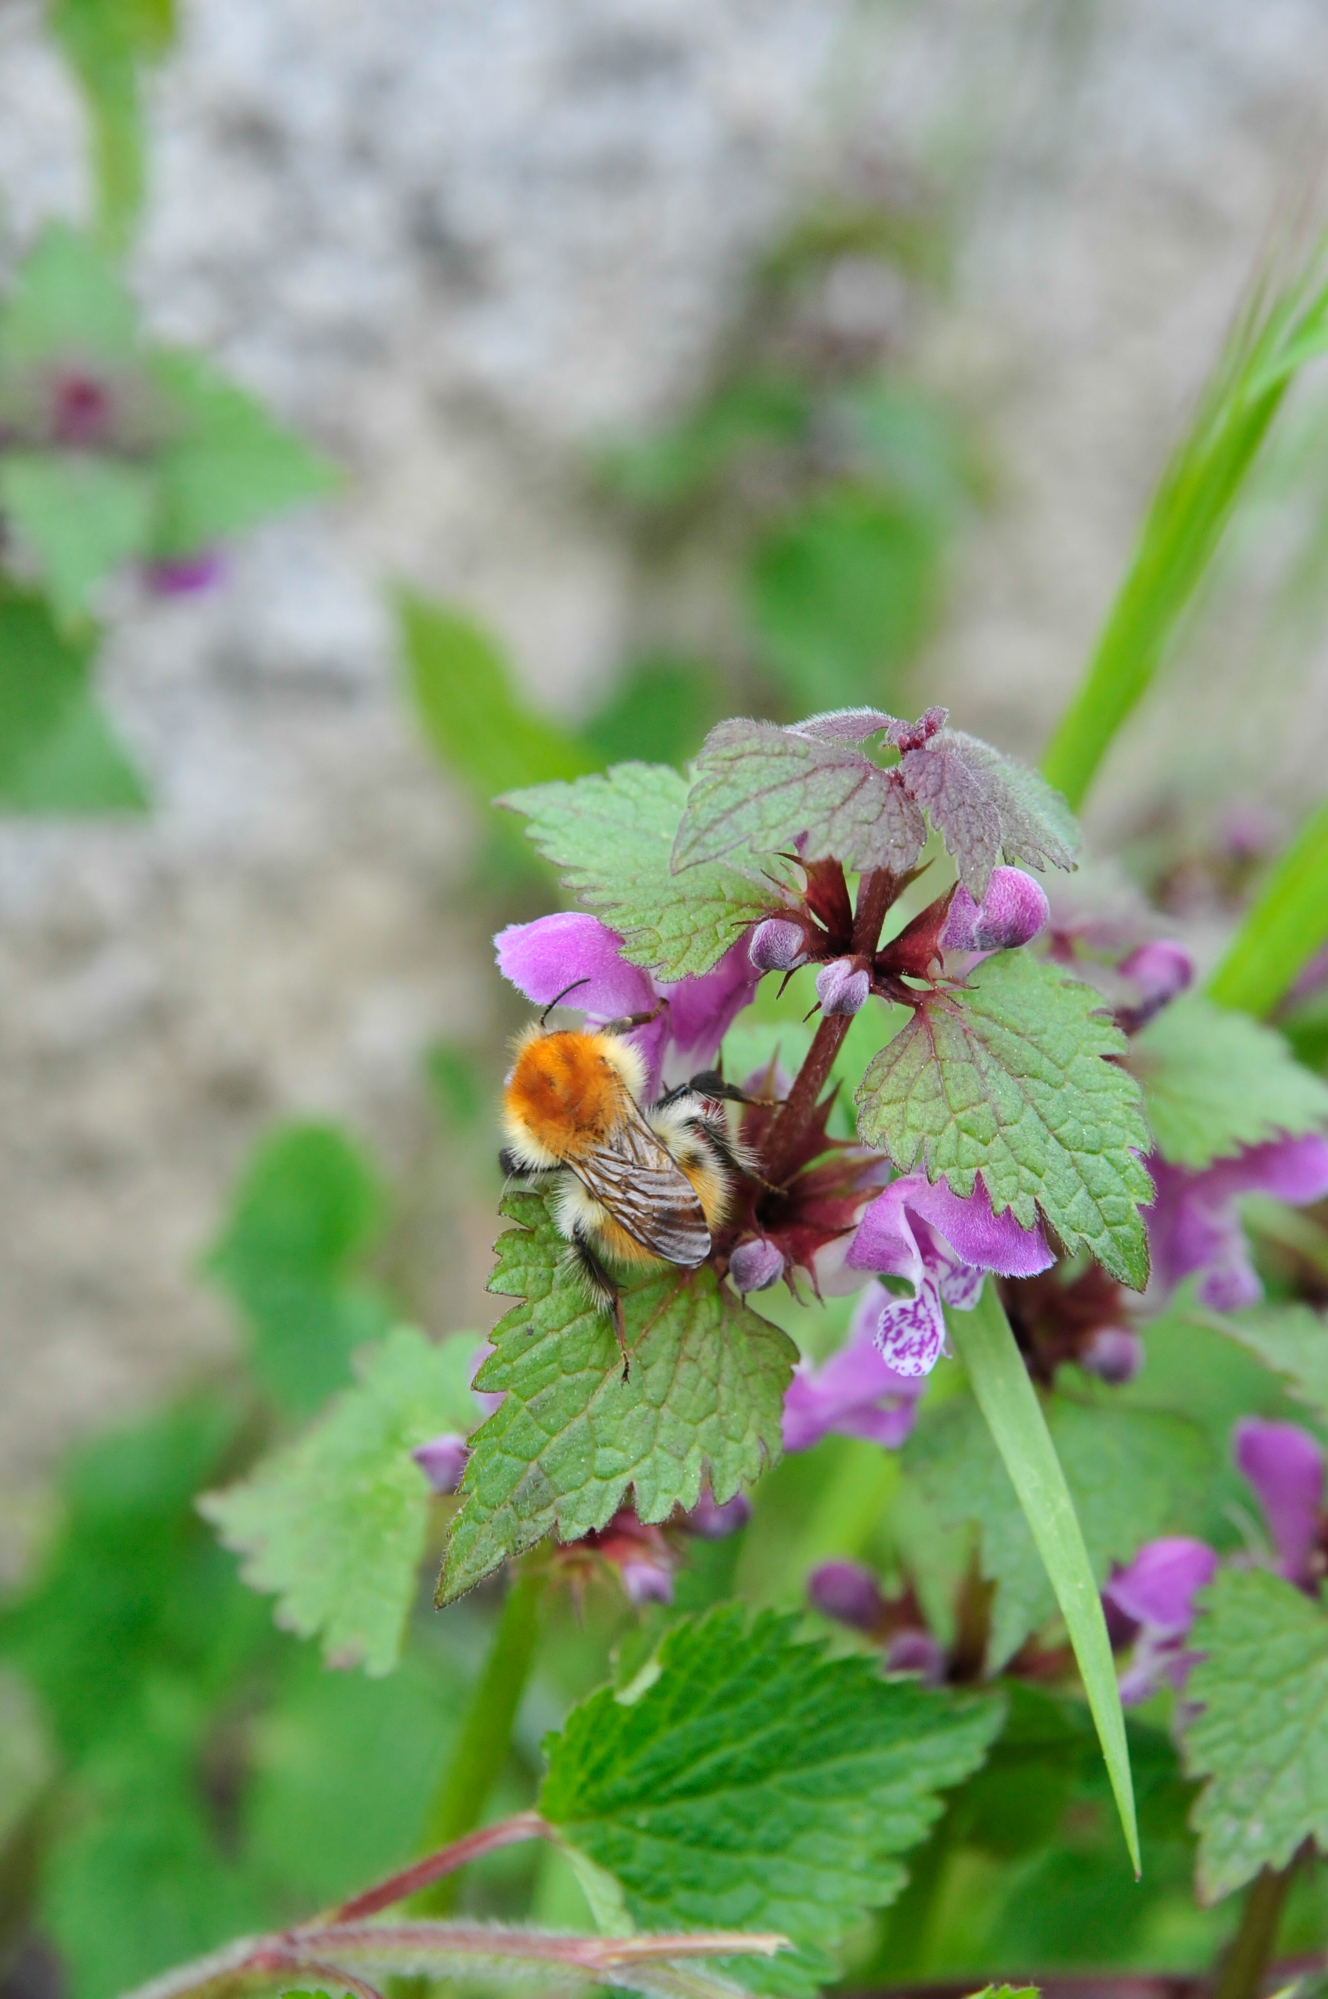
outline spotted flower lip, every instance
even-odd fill
[[[877,1315],[874,1337],[886,1361],[901,1374],[912,1378],[929,1373],[945,1348],[944,1306],[970,1311],[978,1303],[987,1271],[1006,1276],[1034,1276],[1054,1262],[1040,1229],[1023,1230],[1010,1210],[996,1216],[980,1174],[969,1197],[955,1196],[943,1178],[934,1184],[915,1174],[896,1180],[866,1208],[846,1256],[852,1268],[908,1279],[914,1285],[912,1298],[888,1297]]]
[[[1233,1454],[1237,1468],[1257,1493],[1278,1557],[1279,1573],[1300,1587],[1311,1587],[1315,1580],[1312,1558],[1319,1541],[1323,1514],[1324,1484],[1324,1453],[1316,1439],[1296,1424],[1249,1418],[1238,1423],[1233,1434]]]
[[[796,1368],[783,1405],[783,1443],[787,1452],[807,1450],[831,1433],[861,1439],[891,1450],[902,1446],[913,1428],[922,1381],[891,1366],[881,1352],[875,1334],[882,1308],[891,1301],[883,1287],[873,1282],[866,1287],[854,1311],[846,1344],[818,1368],[804,1362]]]
[[[647,1064],[647,1092],[657,1097],[667,1068],[669,1081],[678,1081],[713,1064],[727,1028],[751,999],[761,973],[752,961],[744,934],[708,973],[666,985],[620,956],[622,939],[596,918],[583,912],[560,912],[523,924],[507,926],[494,939],[499,970],[536,1006],[546,1007],[565,994],[569,1005],[584,1011],[590,1025],[652,1010],[662,997],[669,1002],[656,1019],[629,1034]]]
[[[1217,1311],[1232,1311],[1259,1301],[1263,1294],[1235,1203],[1241,1195],[1260,1191],[1295,1205],[1304,1205],[1328,1195],[1328,1141],[1316,1134],[1284,1137],[1242,1150],[1197,1172],[1170,1165],[1154,1156],[1147,1163],[1157,1185],[1154,1203],[1144,1210],[1155,1280],[1167,1291],[1187,1277],[1198,1275],[1198,1301]]]

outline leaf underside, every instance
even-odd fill
[[[631,1374],[624,1383],[612,1320],[591,1305],[542,1194],[510,1194],[501,1211],[518,1225],[501,1236],[491,1289],[521,1298],[490,1335],[496,1350],[477,1376],[477,1387],[506,1393],[504,1402],[475,1435],[439,1590],[439,1602],[450,1601],[553,1529],[566,1541],[603,1527],[630,1493],[641,1520],[663,1521],[676,1505],[693,1508],[706,1480],[721,1504],[780,1455],[782,1401],[798,1351],[785,1334],[748,1309],[706,1268],[690,1273],[671,1267],[622,1293]]]
[[[1190,1775],[1209,1778],[1191,1820],[1199,1835],[1197,1881],[1201,1899],[1214,1902],[1252,1879],[1263,1867],[1284,1868],[1306,1837],[1328,1842],[1328,1618],[1320,1607],[1283,1579],[1261,1570],[1223,1569],[1201,1599],[1201,1612],[1193,1631],[1193,1646],[1203,1655],[1187,1682],[1186,1700],[1203,1706],[1187,1726],[1183,1744]]]
[[[670,856],[688,792],[687,780],[669,766],[625,763],[606,773],[507,793],[497,802],[529,816],[528,836],[545,858],[558,868],[565,888],[623,937],[623,956],[671,980],[707,972],[745,929],[777,905],[780,897],[768,877],[756,870],[751,878],[733,866],[705,865],[677,879],[670,874]]]
[[[795,1620],[764,1612],[748,1626],[741,1608],[727,1606],[672,1628],[658,1654],[659,1677],[628,1706],[605,1688],[572,1712],[562,1733],[545,1744],[550,1763],[539,1806],[571,1843],[620,1880],[632,1918],[648,1927],[774,1929],[788,1936],[798,1949],[768,1962],[731,1960],[725,1968],[745,1985],[775,1994],[808,1995],[836,1974],[831,1953],[852,1924],[895,1898],[907,1877],[896,1856],[920,1842],[940,1812],[938,1793],[975,1769],[1002,1722],[1002,1703],[936,1694],[911,1681],[883,1680],[875,1660],[859,1656],[830,1660],[817,1647],[794,1643]]]
[[[996,1214],[1009,1208],[1024,1228],[1034,1227],[1040,1211],[1070,1249],[1082,1243],[1116,1278],[1141,1290],[1148,1277],[1147,1239],[1138,1204],[1152,1198],[1152,1182],[1136,1154],[1150,1149],[1138,1084],[1119,1064],[1102,1058],[1125,1052],[1125,1036],[1096,1012],[1099,996],[1049,964],[1018,950],[999,954],[976,967],[963,987],[921,1000],[911,1021],[874,1057],[855,1096],[860,1134],[887,1153],[902,1173],[920,1167],[933,1182],[943,1174],[954,1193],[968,1197],[979,1169]]]
[[[1169,1163],[1196,1170],[1285,1133],[1298,1136],[1328,1123],[1328,1084],[1295,1060],[1280,1033],[1194,993],[1180,997],[1147,1025],[1131,1043],[1130,1066],[1142,1083],[1150,1126],[1161,1157]]]

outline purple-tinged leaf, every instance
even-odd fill
[[[1079,833],[1064,801],[1032,770],[966,733],[927,725],[944,712],[930,709],[908,736],[901,736],[901,777],[911,796],[925,808],[957,864],[961,881],[978,902],[982,902],[993,867],[1000,856],[1040,869],[1048,862],[1064,870],[1074,867]]]
[[[826,741],[842,741],[856,744],[881,731],[889,732],[902,726],[896,719],[877,709],[865,707],[829,711],[815,715],[794,725],[797,733]]]

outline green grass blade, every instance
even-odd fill
[[[1269,1013],[1328,936],[1328,803],[1322,803],[1278,861],[1246,915],[1226,953],[1207,982],[1206,991],[1217,1003],[1262,1017]]]
[[[1141,1871],[1137,1823],[1123,1713],[1102,1605],[1073,1503],[1040,1405],[1002,1307],[993,1280],[989,1279],[976,1309],[947,1315],[952,1342],[967,1370],[975,1396],[1012,1481],[1062,1611],[1096,1725],[1135,1875]]]
[[[1046,778],[1078,809],[1115,734],[1148,689],[1216,553],[1273,418],[1300,367],[1323,352],[1328,338],[1328,290],[1322,284],[1323,247],[1318,245],[1299,273],[1275,291],[1265,281],[1238,323],[1200,400],[1193,422],[1172,453],[1147,510],[1129,566],[1086,671],[1048,745],[1041,763]]]

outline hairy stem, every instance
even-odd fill
[[[487,1799],[507,1757],[513,1726],[536,1650],[547,1572],[542,1568],[516,1568],[492,1645],[463,1716],[457,1743],[425,1828],[429,1848],[443,1848],[461,1839],[477,1826]],[[420,1897],[415,1907],[423,1914],[447,1914],[456,1903],[457,1875],[450,1873],[436,1882]]]
[[[779,1186],[787,1174],[814,1113],[835,1060],[852,1023],[852,1015],[824,1015],[807,1056],[780,1113],[772,1125],[763,1160],[763,1172],[771,1182]],[[899,880],[889,869],[876,869],[860,877],[852,938],[853,954],[869,961],[875,954],[884,917],[898,893]]]
[[[510,1845],[546,1835],[551,1829],[537,1812],[526,1811],[461,1838],[340,1905],[324,1920],[335,1923],[358,1922],[420,1892],[472,1860]]]
[[[1265,1867],[1252,1883],[1246,1895],[1240,1925],[1222,1963],[1215,1999],[1255,1999],[1262,1979],[1273,1954],[1283,1908],[1298,1861],[1298,1854],[1282,1871]]]

